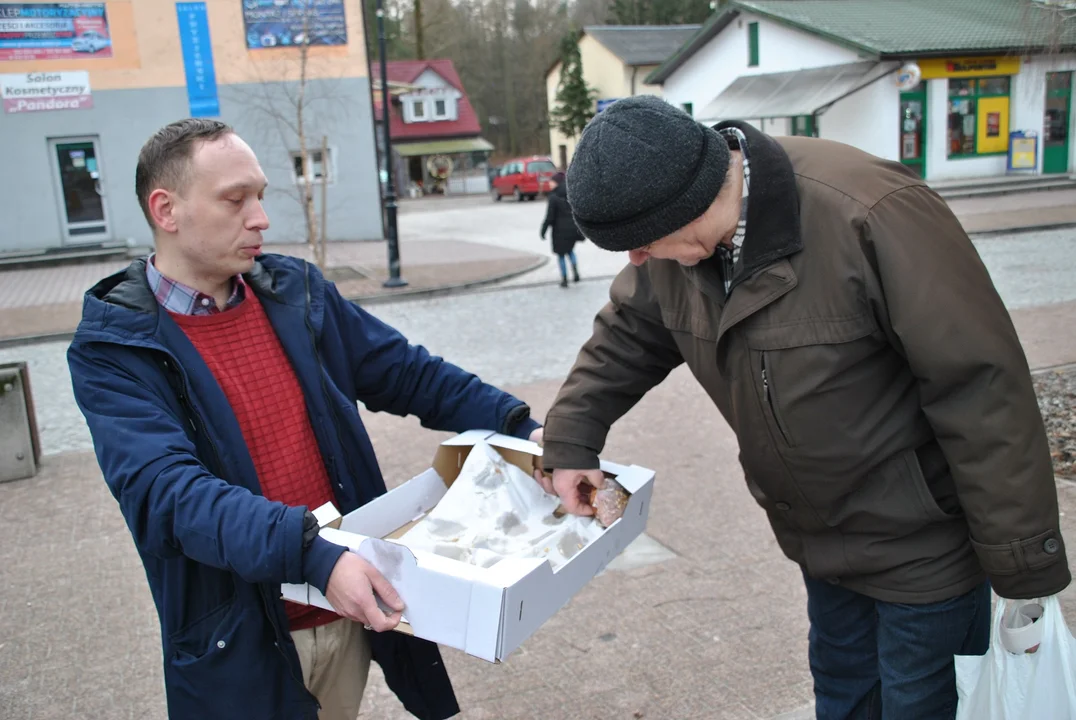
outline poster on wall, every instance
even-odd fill
[[[347,44],[347,33],[344,0],[242,0],[247,44],[248,49],[294,46],[304,44],[329,46]]]
[[[0,3],[0,61],[52,59],[105,58],[112,56],[112,47],[104,3]]]

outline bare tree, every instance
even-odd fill
[[[324,270],[326,261],[324,224],[328,209],[326,187],[330,179],[331,169],[327,135],[317,128],[329,126],[343,106],[343,93],[339,92],[339,77],[331,74],[331,65],[319,62],[312,52],[310,39],[314,8],[307,7],[302,18],[302,29],[287,57],[276,63],[259,63],[257,82],[245,86],[231,86],[230,90],[238,101],[252,111],[249,115],[259,131],[268,136],[275,135],[286,152],[280,157],[262,158],[268,167],[280,168],[285,165],[288,173],[294,176],[295,184],[286,188],[271,187],[271,191],[286,194],[298,202],[302,211],[305,239],[311,259]],[[318,182],[322,183],[320,224],[317,209],[316,194]],[[321,149],[316,148],[317,141],[311,141],[322,134]]]

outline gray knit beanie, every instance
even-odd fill
[[[619,100],[593,118],[583,132],[567,172],[567,194],[576,224],[585,236],[601,248],[612,251],[625,251],[640,248],[685,226],[698,218],[712,205],[726,178],[730,160],[730,150],[725,140],[714,130],[700,124],[685,113],[654,96],[638,96]]]

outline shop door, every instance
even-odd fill
[[[900,127],[899,146],[901,162],[922,178],[926,178],[927,137],[927,105],[926,82],[921,82],[915,89],[900,94]]]
[[[1069,141],[1072,82],[1072,72],[1052,72],[1046,74],[1046,104],[1043,137],[1043,173],[1065,173],[1069,171]]]
[[[50,155],[54,164],[54,175],[59,198],[59,209],[65,244],[93,243],[111,239],[101,175],[99,144],[97,137],[55,139],[49,141]]]

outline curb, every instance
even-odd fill
[[[349,301],[365,305],[374,305],[400,301],[425,299],[432,297],[440,297],[463,292],[473,289],[480,291],[485,287],[534,271],[551,261],[548,256],[536,256],[536,260],[525,267],[485,278],[466,282],[404,291],[386,294],[346,297]],[[60,341],[71,341],[74,336],[74,330],[55,333],[0,338],[0,349]],[[530,285],[521,285],[517,287],[527,287]],[[546,283],[533,283],[537,285]]]
[[[485,278],[459,283],[454,283],[438,286],[373,295],[345,297],[348,301],[363,305],[385,304],[401,300],[417,300],[443,296],[460,293],[472,289],[479,289],[502,282],[529,273],[542,267],[550,261],[549,256],[537,256],[535,262],[525,267]]]
[[[1067,222],[1047,223],[1036,225],[1026,225],[1010,228],[1006,228],[983,230],[972,232],[968,232],[969,237],[976,238],[988,238],[1003,235],[1012,235],[1061,229],[1076,228],[1076,221],[1065,221]]]

